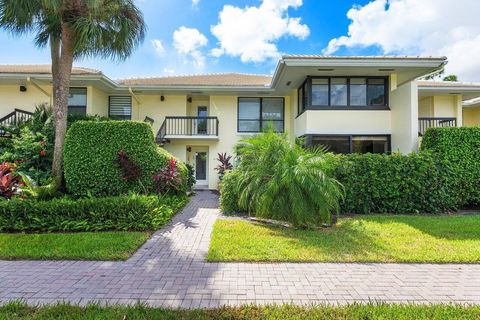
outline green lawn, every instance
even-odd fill
[[[53,260],[67,259],[78,260],[124,260],[130,257],[150,236],[150,232],[85,232],[83,233],[62,233],[40,234],[0,234],[0,259],[7,259],[11,260],[16,259]]]
[[[315,231],[311,230],[297,230],[261,225],[239,220],[218,220],[215,224],[207,260],[212,261],[281,261],[304,262],[408,262],[431,263],[469,263],[480,262],[480,216],[410,216],[372,215],[360,217],[340,219],[338,224],[332,228]]]
[[[171,310],[151,308],[139,305],[132,307],[122,307],[114,306],[101,308],[97,305],[91,305],[83,308],[64,304],[47,307],[27,307],[24,303],[14,302],[0,308],[0,319],[7,319],[133,319],[247,319],[251,320],[260,319],[319,319],[360,319],[365,320],[370,319],[399,320],[414,319],[418,320],[425,319],[443,320],[460,319],[468,320],[479,319],[480,315],[480,306],[436,305],[392,305],[382,304],[354,305],[335,307],[329,306],[299,307],[290,305],[261,307],[247,306],[240,308],[225,308],[206,310]]]

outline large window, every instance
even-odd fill
[[[390,152],[390,135],[384,135],[360,136],[356,135],[316,135],[307,137],[307,146],[324,146],[328,151],[339,154],[356,153],[386,153]]]
[[[284,98],[238,98],[238,132],[259,132],[271,125],[277,132],[284,132]]]
[[[132,100],[130,96],[109,96],[109,118],[116,120],[130,120],[132,112]]]
[[[309,77],[298,90],[298,114],[302,113],[305,109],[328,109],[332,110],[339,109],[387,109],[388,102],[387,95],[388,89],[387,82],[387,78],[381,77]]]
[[[87,103],[87,89],[85,88],[70,88],[69,90],[68,105],[68,114],[82,115],[86,115]]]

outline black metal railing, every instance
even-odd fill
[[[189,136],[193,137],[206,136],[218,136],[218,131],[219,121],[217,117],[202,117],[180,116],[167,116],[164,121],[157,134],[156,138],[158,142],[165,142],[166,137],[172,137]]]
[[[8,136],[9,132],[5,130],[5,128],[9,128],[17,126],[28,121],[32,118],[33,113],[24,110],[18,109],[15,108],[12,112],[1,118],[0,119],[0,136]]]
[[[425,134],[426,130],[430,128],[443,127],[455,127],[457,126],[457,122],[456,118],[452,117],[421,117],[417,120],[419,120],[419,135],[422,136]]]

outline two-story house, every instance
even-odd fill
[[[257,133],[270,124],[280,132],[287,132],[292,141],[297,137],[304,137],[307,145],[321,144],[338,153],[364,152],[381,153],[393,151],[407,153],[418,150],[419,138],[428,127],[445,126],[478,125],[480,118],[473,107],[463,106],[463,102],[480,96],[480,86],[472,84],[425,82],[417,82],[419,78],[442,69],[446,63],[446,57],[336,57],[287,55],[280,60],[273,76],[234,73],[112,80],[99,71],[83,68],[73,68],[69,104],[69,113],[96,114],[115,118],[151,122],[158,143],[178,158],[195,166],[198,187],[217,188],[218,176],[215,169],[219,152],[232,153],[233,146],[244,136]],[[3,124],[26,117],[37,104],[52,101],[50,66],[5,65],[0,68],[0,120]]]

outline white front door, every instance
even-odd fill
[[[205,148],[198,148],[192,147],[192,164],[195,170],[196,186],[208,186],[208,150]]]

